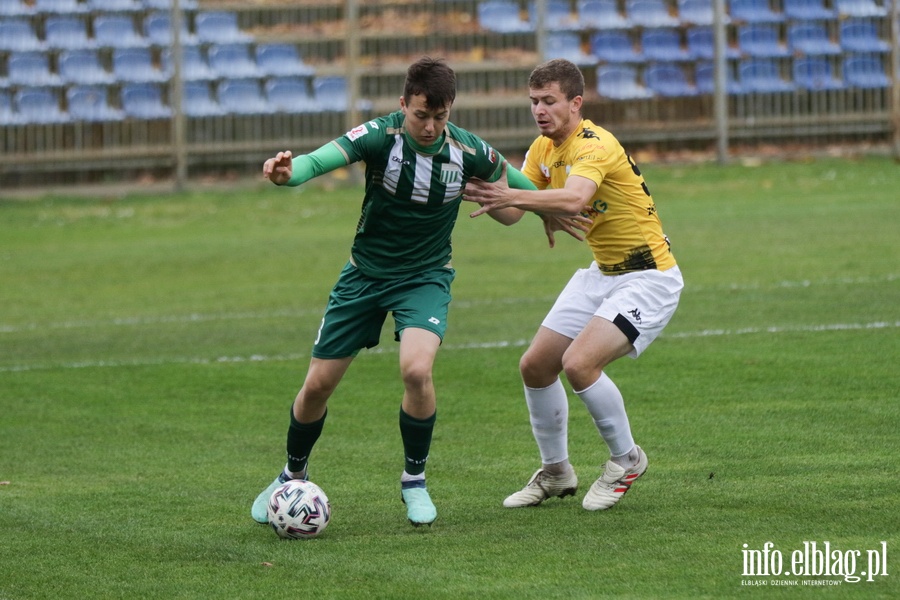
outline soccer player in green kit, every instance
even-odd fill
[[[432,523],[438,514],[426,488],[425,472],[436,416],[436,403],[432,375],[433,362],[445,332],[454,271],[451,265],[451,233],[456,221],[464,185],[472,176],[492,182],[501,176],[504,158],[481,138],[450,123],[449,114],[456,95],[456,74],[443,60],[424,57],[409,67],[399,111],[368,121],[309,154],[295,157],[287,150],[264,162],[263,175],[277,185],[297,186],[317,176],[358,161],[365,161],[365,194],[350,257],[330,295],[313,350],[306,378],[293,404],[287,436],[287,464],[282,472],[256,499],[250,512],[256,522],[267,523],[266,504],[277,485],[292,478],[306,479],[308,458],[322,431],[327,412],[327,402],[359,351],[377,345],[388,312],[393,314],[404,391],[398,421],[406,459],[400,485],[409,521],[415,526]],[[514,209],[491,211],[491,216],[505,225],[516,223],[524,212]],[[512,186],[534,189],[533,183],[509,166],[506,174]],[[560,221],[555,228],[580,239],[578,223]]]

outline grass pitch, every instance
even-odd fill
[[[579,496],[520,510],[502,509],[501,499],[524,484],[539,463],[516,370],[520,353],[573,269],[589,264],[588,249],[568,238],[549,251],[535,217],[509,228],[461,214],[454,238],[457,275],[448,334],[436,365],[438,421],[429,468],[429,486],[440,514],[433,528],[414,529],[406,522],[397,484],[402,465],[397,419],[400,395],[396,346],[387,332],[377,350],[362,353],[333,397],[325,431],[311,458],[312,475],[333,501],[333,520],[322,538],[287,543],[249,519],[249,504],[281,466],[289,405],[301,382],[327,294],[346,258],[359,209],[360,190],[289,190],[260,185],[155,198],[136,194],[114,200],[55,197],[0,205],[0,599],[87,598],[258,598],[288,596],[349,599],[696,598],[827,594],[832,597],[898,598],[900,369],[900,246],[898,242],[900,167],[884,158],[722,166],[642,166],[687,282],[681,305],[665,334],[637,361],[623,359],[608,369],[625,396],[636,438],[650,456],[650,470],[614,510],[587,514],[579,503],[604,458],[603,445],[578,398],[571,395],[570,453],[582,482]],[[812,542],[841,554],[830,575],[785,575]],[[885,573],[848,582],[853,552],[861,552],[852,572],[866,571],[868,551],[885,548]],[[782,556],[781,575],[747,573],[747,559],[769,543],[765,566]]]

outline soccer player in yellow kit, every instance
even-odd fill
[[[582,117],[584,81],[580,68],[568,61],[556,58],[538,66],[530,75],[529,85],[532,113],[541,134],[530,146],[522,171],[539,189],[531,191],[510,188],[504,178],[492,183],[470,179],[463,198],[481,205],[471,216],[511,206],[543,215],[549,236],[555,228],[553,217],[581,215],[592,221],[585,236],[594,256],[590,267],[577,270],[554,304],[519,363],[533,432],[543,463],[524,488],[503,500],[506,507],[534,506],[551,497],[574,495],[579,481],[568,459],[567,425],[568,415],[567,394],[559,376],[562,371],[590,414],[611,455],[582,501],[586,510],[608,509],[617,503],[649,466],[646,454],[634,441],[622,394],[603,369],[613,361],[626,355],[636,359],[668,323],[678,304],[683,280],[657,213],[655,202],[636,164],[611,133]]]

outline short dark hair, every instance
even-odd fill
[[[559,84],[560,90],[565,94],[567,99],[571,100],[578,96],[583,96],[585,84],[583,75],[579,67],[570,61],[563,59],[552,59],[537,66],[532,72],[529,78],[529,87],[533,89],[543,88],[555,82]]]
[[[431,109],[439,109],[453,104],[456,96],[456,76],[454,70],[443,60],[425,56],[414,63],[408,69],[404,89],[404,100],[408,103],[413,95],[424,95],[426,100],[426,106]]]

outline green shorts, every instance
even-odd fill
[[[434,332],[442,339],[445,333],[451,295],[450,287],[455,275],[455,269],[443,267],[397,279],[379,279],[366,276],[348,261],[332,291],[312,352],[313,358],[332,359],[354,356],[363,348],[371,348],[378,344],[387,313],[392,313],[395,324],[395,340],[399,340],[400,331],[409,327],[419,328]]]

